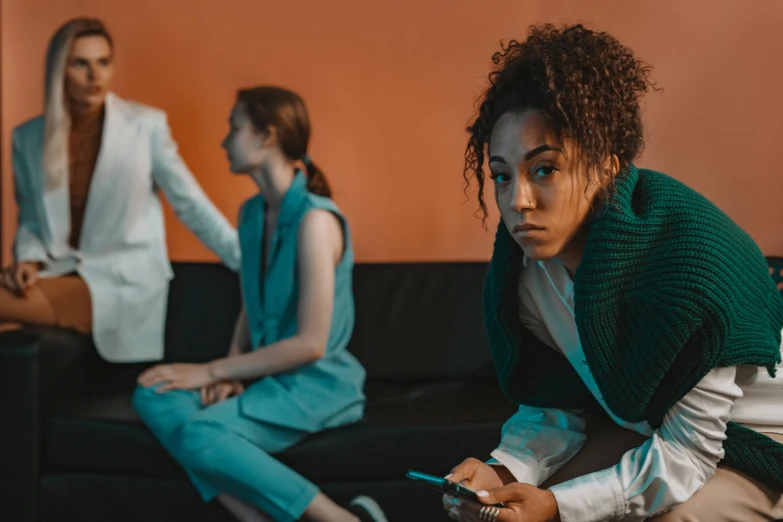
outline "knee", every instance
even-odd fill
[[[183,465],[187,468],[202,471],[212,470],[221,465],[219,456],[213,449],[219,449],[220,445],[219,441],[225,434],[225,429],[218,424],[207,420],[194,420],[184,424],[179,431],[178,438],[179,453]]]
[[[143,418],[153,403],[161,396],[155,391],[154,387],[146,387],[139,385],[137,385],[132,395],[132,406],[136,412],[140,414]]]
[[[157,423],[161,420],[161,417],[166,417],[170,406],[170,398],[166,394],[158,393],[157,390],[158,386],[146,387],[137,384],[132,395],[132,407],[146,424]]]

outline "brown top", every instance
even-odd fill
[[[72,120],[69,142],[69,181],[71,216],[71,230],[69,243],[74,248],[78,248],[90,184],[92,179],[101,143],[104,119],[104,107],[96,111],[71,114]]]

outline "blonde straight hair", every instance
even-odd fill
[[[67,22],[59,28],[50,41],[46,57],[44,115],[44,136],[43,155],[44,183],[47,190],[55,189],[68,179],[69,160],[68,155],[68,142],[71,125],[71,119],[65,92],[65,73],[69,54],[74,40],[79,37],[96,35],[105,37],[113,49],[113,42],[105,26],[99,19],[77,18]]]

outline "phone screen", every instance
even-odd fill
[[[478,497],[474,491],[460,484],[452,482],[444,478],[411,470],[406,473],[406,477],[412,480],[428,484],[439,490],[441,492],[453,497],[469,500],[480,504]],[[497,507],[502,507],[502,504],[498,504]]]

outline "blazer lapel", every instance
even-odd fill
[[[297,170],[291,185],[283,198],[281,205],[277,223],[270,243],[269,262],[269,269],[277,259],[280,248],[287,229],[295,225],[298,226],[302,207],[307,201],[307,189],[306,185],[307,179],[305,174],[301,171]],[[298,230],[291,233],[298,237]]]
[[[270,282],[270,274],[277,273],[278,264],[282,261],[290,263],[289,256],[281,255],[284,241],[289,241],[293,244],[288,247],[294,251],[293,259],[295,259],[298,246],[298,227],[303,206],[307,203],[308,194],[306,184],[307,179],[303,171],[297,171],[293,181],[282,201],[276,226],[269,245],[268,262],[266,273],[266,280]],[[274,307],[273,297],[274,288],[280,285],[279,281],[275,284],[263,284],[263,300],[266,307],[268,302]],[[296,265],[285,267],[291,269],[290,273],[293,274],[296,269]]]
[[[110,92],[106,99],[106,107],[102,138],[94,172],[89,188],[81,237],[80,251],[87,248],[93,223],[103,211],[109,211],[112,204],[111,197],[95,197],[96,193],[112,194],[110,175],[123,151],[123,137],[127,124],[121,105],[122,101]],[[51,250],[54,257],[64,257],[71,251],[69,240],[71,228],[70,209],[70,179],[55,189],[45,190],[43,186],[43,177],[37,181],[43,192],[43,200]],[[43,164],[39,157],[40,170],[43,174]],[[43,150],[43,134],[42,136],[41,151]]]
[[[263,212],[263,198],[260,194],[251,198],[245,205],[238,227],[238,231],[242,254],[241,258],[240,281],[243,290],[244,302],[248,310],[248,317],[262,317],[261,301],[262,297],[261,264],[261,247],[263,240],[264,217]],[[255,338],[252,345],[257,346],[260,340]]]
[[[122,101],[110,92],[106,99],[105,117],[101,143],[89,189],[80,239],[80,250],[88,250],[90,241],[96,220],[100,220],[100,216],[112,212],[113,200],[111,196],[114,192],[111,179],[118,169],[118,161],[123,158],[127,134],[128,123],[121,106]]]
[[[36,156],[34,164],[39,167],[31,170],[34,175],[36,184],[41,190],[44,209],[44,217],[46,222],[47,238],[51,254],[56,258],[65,256],[69,251],[68,241],[70,229],[70,194],[68,180],[53,189],[46,189],[44,180],[45,176],[43,158],[43,133],[42,131],[40,153]]]

